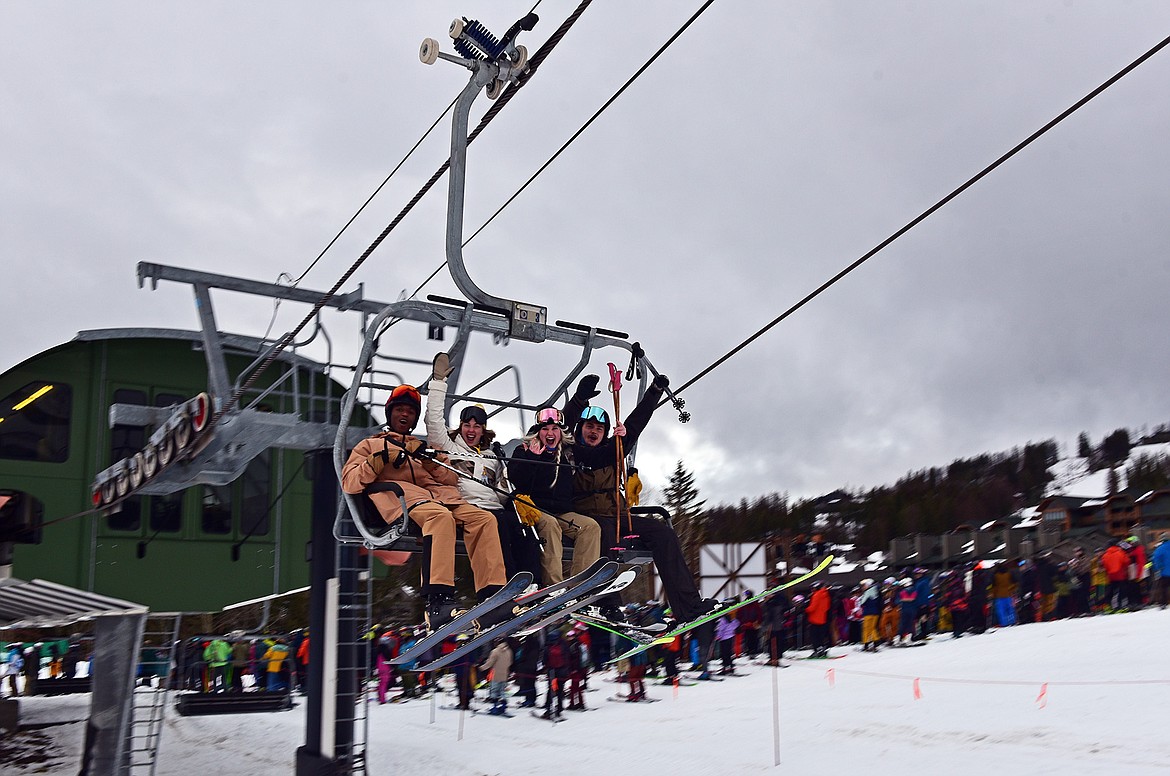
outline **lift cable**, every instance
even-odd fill
[[[704,377],[850,273],[929,216],[944,206],[968,188],[1033,142],[1144,62],[1170,43],[1168,36],[1067,109],[915,218],[782,313],[673,391],[675,396]],[[669,397],[660,402],[659,407],[673,399]]]
[[[287,273],[281,273],[277,283],[283,278],[289,278],[291,287],[295,289],[305,277],[320,261],[344,233],[365,210],[375,198],[433,131],[457,103],[457,96],[436,119],[391,171],[340,229],[300,275],[294,279]],[[282,300],[278,299],[274,301],[272,318],[262,339],[266,341],[275,323],[277,312]]]
[[[312,309],[296,327],[282,336],[273,346],[263,360],[215,413],[209,421],[209,428],[213,428],[223,416],[234,408],[243,394],[253,386],[256,381],[351,277],[364,262],[443,175],[447,172],[450,162],[448,158],[403,209],[339,279],[314,305]],[[573,12],[531,58],[529,62],[529,70],[507,89],[486,113],[474,131],[468,135],[467,144],[471,143],[519,89],[523,87],[536,72],[543,61],[569,30],[593,0],[583,0]]]
[[[464,248],[481,232],[571,145],[578,137],[582,135],[597,118],[618,99],[628,87],[632,85],[715,1],[708,0],[602,105],[543,165],[531,175],[517,191],[513,194],[473,233],[463,243]],[[416,288],[411,297],[416,296],[424,286],[436,277],[446,265],[445,260]]]

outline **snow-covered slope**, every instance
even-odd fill
[[[1081,774],[1088,773],[1163,774],[1170,768],[1170,746],[1165,737],[1164,710],[1170,675],[1165,657],[1170,611],[1149,611],[1021,626],[956,640],[940,635],[922,648],[866,653],[838,647],[832,652],[845,658],[831,661],[794,660],[783,670],[742,663],[749,676],[679,689],[652,685],[649,693],[662,701],[646,705],[604,701],[620,687],[595,675],[587,701],[594,709],[556,725],[522,714],[510,720],[437,709],[422,701],[371,707],[369,773],[402,776],[633,774],[776,774],[773,710],[779,708],[779,757],[783,773]],[[304,736],[303,705],[287,713],[194,718],[168,716],[158,774],[175,776],[200,773],[255,776],[294,773],[293,757]],[[0,761],[3,774],[76,774],[82,722],[31,730],[46,739],[55,764],[44,771]],[[85,696],[23,699],[26,725],[84,718]]]

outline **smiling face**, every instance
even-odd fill
[[[562,431],[560,426],[554,423],[550,423],[542,426],[537,433],[537,437],[546,448],[549,449],[557,447],[562,442]]]
[[[581,437],[584,444],[591,447],[595,447],[601,444],[606,438],[606,430],[605,425],[593,420],[585,420],[581,426]]]
[[[468,446],[474,448],[478,447],[482,439],[484,430],[484,426],[474,419],[469,419],[460,423],[459,432],[461,437]]]
[[[400,403],[392,406],[390,410],[390,415],[388,423],[392,431],[404,435],[408,434],[413,430],[417,423],[418,417],[418,411],[408,404]]]

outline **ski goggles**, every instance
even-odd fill
[[[486,426],[487,420],[487,414],[484,408],[478,405],[472,405],[464,408],[461,412],[459,418],[461,424],[473,420],[481,426]]]
[[[605,410],[597,406],[589,406],[584,409],[580,418],[581,421],[592,421],[606,425],[609,425],[609,419]]]
[[[538,410],[536,418],[536,422],[538,426],[555,423],[556,425],[563,426],[564,422],[563,416],[560,410],[552,407],[549,407]]]
[[[403,402],[409,402],[417,406],[421,404],[421,397],[419,391],[414,387],[407,384],[403,384],[398,386],[392,390],[386,405],[388,408],[393,404]]]

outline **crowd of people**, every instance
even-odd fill
[[[49,639],[33,642],[0,642],[0,696],[34,695],[38,693],[38,682],[76,678],[79,664],[87,659],[81,640],[73,639]]]
[[[259,637],[230,636],[192,637],[176,644],[173,667],[144,654],[140,663],[139,676],[148,678],[154,674],[152,668],[158,665],[158,676],[165,676],[168,670],[173,670],[171,688],[208,693],[238,693],[247,690],[274,692],[306,691],[309,659],[310,638],[307,630],[297,630],[290,634]]]
[[[1163,537],[1149,553],[1135,537],[1127,537],[1094,554],[1079,550],[1065,561],[1045,553],[1033,559],[1011,559],[992,564],[976,563],[945,570],[909,569],[881,580],[866,579],[848,587],[817,579],[790,597],[785,591],[731,609],[741,598],[724,599],[728,611],[716,621],[713,639],[691,632],[617,665],[618,680],[629,685],[621,700],[636,702],[646,699],[646,682],[689,683],[738,674],[743,660],[771,666],[783,665],[782,660],[829,658],[831,648],[849,647],[863,652],[923,645],[939,633],[960,637],[1025,623],[1129,611],[1170,603],[1170,542]],[[488,714],[507,714],[510,695],[519,699],[516,708],[543,708],[543,716],[555,719],[565,711],[585,709],[585,690],[593,674],[634,643],[627,638],[570,619],[560,626],[521,638],[502,639],[447,668],[454,676],[458,699],[456,708],[470,709],[477,685],[487,687]],[[413,665],[391,666],[393,657],[413,644],[412,628],[384,631],[377,639],[378,701],[383,703],[420,697],[438,684],[437,677],[416,674]],[[664,602],[625,605],[625,622],[643,626],[667,619]],[[458,636],[435,648],[438,654],[457,648]],[[543,703],[538,697],[538,681],[544,689]],[[392,692],[400,681],[404,688],[396,695]]]

